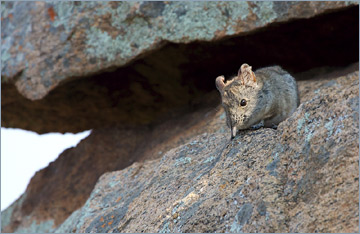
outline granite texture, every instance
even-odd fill
[[[281,232],[358,232],[358,207],[359,102],[358,63],[359,8],[357,2],[1,2],[2,37],[1,52],[1,115],[2,126],[22,128],[40,133],[53,132],[77,132],[93,128],[92,133],[75,147],[66,150],[46,168],[35,174],[24,194],[2,214],[2,232]],[[298,79],[301,103],[296,112],[275,130],[263,128],[255,131],[243,131],[232,142],[214,83],[218,75],[232,76],[243,62],[251,64],[254,69],[273,64],[281,65]]]
[[[55,132],[79,132],[90,129],[116,126],[145,126],[183,113],[197,104],[195,100],[214,90],[213,79],[219,75],[233,75],[242,63],[251,63],[254,69],[277,64],[293,74],[306,71],[315,67],[342,67],[358,61],[359,27],[359,11],[357,2],[81,2],[5,2],[1,3],[2,19],[1,69],[2,83],[2,126],[30,130],[40,133]]]
[[[72,232],[358,232],[359,190],[358,174],[359,134],[359,71],[338,77],[318,75],[317,79],[298,82],[301,100],[301,104],[293,115],[279,125],[277,130],[266,128],[242,131],[234,140],[230,140],[230,132],[225,123],[225,115],[221,106],[211,111],[203,111],[165,123],[153,129],[134,129],[126,131],[122,129],[109,129],[95,130],[75,148],[68,149],[52,164],[35,175],[23,197],[4,212],[3,231]],[[49,201],[42,203],[36,203],[40,200]]]
[[[135,163],[124,170],[107,173],[101,176],[85,205],[64,222],[57,232],[196,232],[200,233],[209,232],[300,232],[304,233],[345,232],[358,232],[359,200],[359,157],[358,127],[359,121],[359,105],[358,72],[336,79],[300,83],[301,90],[307,89],[307,96],[302,98],[302,104],[292,116],[280,124],[277,130],[266,128],[254,131],[242,131],[234,140],[230,141],[228,132],[220,128],[214,133],[206,132],[165,153],[161,158],[143,163]],[[212,120],[223,122],[223,114],[219,117]]]
[[[72,77],[83,77],[113,67],[123,66],[144,53],[157,49],[168,42],[187,43],[194,41],[209,41],[221,39],[226,36],[235,35],[263,27],[271,23],[284,21],[296,18],[308,18],[325,11],[356,4],[356,2],[289,2],[285,3],[275,2],[70,2],[6,2],[1,4],[2,20],[1,71],[2,81],[14,83],[21,94],[27,98],[33,100],[41,99],[62,82]]]

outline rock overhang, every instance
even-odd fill
[[[45,14],[51,21],[49,32],[53,32],[55,40],[63,40],[62,44],[49,44],[40,51],[39,60],[26,59],[36,57],[34,53],[22,54],[21,49],[16,57],[12,56],[12,45],[2,59],[5,64],[2,68],[2,125],[6,127],[17,127],[42,133],[51,132],[78,132],[89,129],[120,125],[133,126],[154,124],[162,120],[197,108],[216,106],[219,102],[213,81],[219,75],[231,76],[235,74],[240,64],[244,62],[251,64],[254,69],[269,65],[279,64],[299,79],[304,78],[295,75],[318,67],[341,67],[358,61],[358,6],[354,4],[346,7],[340,3],[327,3],[336,9],[328,10],[325,3],[318,11],[305,11],[307,3],[249,3],[237,7],[242,15],[237,18],[229,11],[230,5],[220,4],[217,13],[205,14],[206,19],[213,18],[218,14],[226,18],[217,20],[230,23],[222,30],[214,31],[188,14],[190,10],[186,4],[180,2],[176,10],[170,10],[168,4],[160,2],[147,4],[126,3],[121,7],[109,4],[112,9],[108,9],[103,5],[83,5],[78,6],[66,3],[58,4],[41,3],[38,8],[47,9]],[[124,26],[139,23],[145,34],[134,38],[143,39],[150,36],[144,32],[150,33],[151,43],[140,43],[128,38],[132,42],[123,46],[114,40],[123,34],[129,36],[127,32],[121,32]],[[191,28],[169,29],[165,30],[164,19],[171,14],[178,23],[172,22],[177,27],[181,21]],[[80,18],[69,13],[80,13],[81,6],[86,16],[86,10],[98,8],[92,21],[87,17]],[[29,66],[16,65],[14,58],[25,63],[32,62],[35,69],[30,70]],[[122,20],[121,9],[130,8],[130,13]],[[189,21],[201,24],[197,31],[189,26]],[[196,3],[195,12],[210,6]],[[9,28],[2,35],[6,43],[10,43],[8,39]],[[65,21],[70,18],[75,22],[65,26]],[[11,21],[10,12],[2,23]],[[132,51],[129,56],[123,50],[131,47]],[[158,31],[163,37],[155,37],[153,31]],[[91,26],[88,33],[83,35],[86,26]],[[55,56],[59,48],[63,48],[62,53]],[[35,68],[43,66],[43,72]],[[51,58],[55,59],[58,63],[51,62]],[[260,4],[271,4],[265,7]],[[81,50],[87,51],[85,56]],[[309,19],[296,19],[303,17]],[[316,16],[320,12],[326,12]],[[156,27],[152,26],[156,22]]]
[[[307,171],[311,172],[324,165],[346,165],[348,176],[330,173],[334,179],[346,178],[352,183],[343,183],[350,188],[343,188],[345,199],[337,200],[349,204],[357,198],[358,164],[354,155],[358,155],[358,129],[352,127],[358,120],[358,73],[344,72],[348,76],[329,81],[321,73],[333,70],[337,72],[343,69],[338,67],[348,65],[358,60],[358,7],[356,3],[330,2],[316,2],[249,3],[249,7],[255,12],[247,19],[256,23],[256,11],[262,11],[261,16],[268,23],[239,24],[243,29],[228,36],[219,31],[213,40],[181,38],[177,41],[168,40],[123,65],[117,64],[96,64],[108,60],[97,58],[81,61],[90,67],[78,66],[83,75],[68,75],[43,98],[32,101],[20,95],[15,83],[23,79],[28,71],[20,69],[14,76],[3,77],[2,96],[3,121],[5,116],[7,126],[12,125],[39,132],[58,131],[70,131],[75,132],[90,128],[95,128],[91,135],[75,148],[67,150],[53,163],[36,174],[21,199],[5,212],[8,222],[2,225],[3,231],[49,232],[57,228],[73,211],[73,218],[82,213],[78,208],[90,203],[86,199],[106,190],[92,189],[100,176],[108,171],[122,170],[128,179],[136,185],[133,195],[137,197],[137,178],[144,178],[149,182],[156,182],[159,177],[165,187],[170,188],[164,175],[155,178],[150,181],[143,171],[165,173],[169,172],[181,177],[185,174],[174,170],[163,170],[156,165],[160,161],[180,171],[201,161],[212,168],[217,162],[216,151],[200,152],[211,149],[206,142],[222,149],[224,143],[229,141],[228,130],[224,122],[225,115],[221,111],[219,96],[215,89],[215,77],[222,74],[228,77],[236,73],[238,67],[244,60],[256,68],[277,63],[295,75],[298,80],[319,77],[320,81],[298,81],[303,105],[299,107],[296,114],[280,125],[277,131],[266,129],[247,133],[231,141],[225,158],[234,172],[220,162],[218,170],[222,175],[212,177],[219,181],[220,189],[224,188],[226,175],[231,184],[235,177],[246,182],[251,181],[248,169],[265,159],[262,174],[274,178],[292,171],[287,168],[301,172],[301,166],[307,166],[302,161],[308,152],[315,161]],[[323,217],[327,222],[332,216],[339,224],[315,227],[298,219],[291,223],[280,222],[286,230],[266,223],[247,231],[256,232],[272,232],[279,230],[332,232],[338,230],[357,230],[349,223],[355,223],[358,215],[354,206],[352,211],[341,212],[335,211],[333,216],[324,215],[323,209],[318,209],[318,217]],[[284,193],[290,200],[316,198],[309,193],[301,194],[310,178],[291,175],[293,180],[287,180]],[[73,10],[65,11],[58,9],[72,3],[47,4],[39,2],[36,6],[45,7],[45,12],[36,11],[35,5],[28,7],[31,11],[39,12],[55,22],[59,18],[65,22]],[[138,12],[143,18],[162,17],[166,7],[163,3],[150,4],[138,5],[134,14],[126,20],[137,22]],[[258,144],[253,139],[263,140],[267,132],[272,136],[279,133],[284,144],[300,151],[288,158],[278,142]],[[267,202],[265,212],[257,202],[264,193],[255,192],[246,193],[254,196],[253,211],[265,219],[262,213],[271,212]],[[204,203],[196,203],[188,212],[177,210],[181,226],[200,206],[203,212]],[[101,18],[96,21],[99,29],[108,22],[101,5],[88,4]],[[233,209],[228,216],[235,226],[224,230],[241,230],[241,219],[236,218],[241,210]],[[283,16],[295,10],[297,15],[308,19],[277,20],[271,9]],[[125,225],[111,230],[139,230],[139,223],[125,218]],[[215,116],[193,111],[203,107],[217,106]],[[127,198],[115,196],[112,203],[126,202],[125,206],[110,207],[122,211],[129,205]],[[210,229],[196,229],[196,219],[182,230],[186,232],[202,232]],[[81,228],[96,228],[104,231],[114,227],[103,228],[100,215],[91,226]],[[190,181],[200,178],[196,174],[202,167],[195,166],[188,175]],[[80,38],[75,32],[61,36],[63,42]],[[316,201],[308,206],[303,214],[313,217]],[[163,219],[163,225],[158,230],[171,231],[174,226]],[[154,123],[177,115],[179,120],[164,122],[162,127]],[[180,18],[186,15],[186,6],[175,9]],[[303,209],[302,204],[291,211],[294,216]],[[40,81],[50,87],[56,83],[45,79]],[[339,213],[354,215],[353,219],[346,217],[339,219]],[[245,145],[256,153],[256,163],[252,157]],[[64,232],[75,232],[74,225],[70,225]],[[260,159],[256,147],[268,157]],[[107,183],[112,186],[124,179],[117,179]],[[192,189],[185,189],[185,196],[194,194]],[[113,127],[119,124],[129,125],[127,129]],[[110,194],[105,194],[104,199],[108,207]],[[222,208],[227,206],[214,204],[211,199],[211,206]],[[2,23],[20,15],[8,16]],[[311,190],[316,195],[321,185]],[[219,220],[213,220],[211,229],[215,227]],[[158,208],[159,199],[151,203]],[[323,148],[321,139],[326,139],[326,144]],[[240,187],[236,192],[246,194]],[[180,196],[178,190],[170,195]],[[296,160],[300,160],[299,167],[295,167]],[[335,185],[324,176],[329,185]],[[25,11],[27,7],[20,7],[20,12]],[[333,143],[342,142],[345,147]],[[175,154],[169,158],[169,150]],[[47,69],[55,74],[58,70]],[[51,69],[51,60],[46,61]],[[145,170],[153,165],[154,170]],[[133,208],[146,206],[131,205]],[[328,156],[329,149],[334,156]],[[326,160],[340,160],[330,163]],[[100,183],[107,175],[100,177]],[[292,206],[285,204],[285,210]],[[267,6],[267,10],[257,8]],[[277,204],[272,208],[282,208]],[[333,172],[331,168],[323,171]],[[216,210],[215,215],[223,213]],[[192,112],[186,117],[185,112]],[[205,222],[210,223],[207,216]],[[185,181],[184,185],[191,186]]]

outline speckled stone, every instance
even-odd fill
[[[224,113],[220,107],[214,110],[215,114],[203,112],[163,124],[150,131],[143,129],[124,130],[111,128],[94,131],[75,148],[66,150],[57,160],[34,176],[25,194],[2,214],[2,232],[34,232],[252,232],[358,232],[358,156],[359,90],[358,71],[338,78],[319,76],[312,80],[298,82],[301,100],[301,104],[292,116],[280,124],[277,130],[264,128],[254,131],[243,131],[231,142],[230,131],[226,126]],[[124,168],[137,158],[143,159],[120,171],[105,172]],[[92,189],[101,174],[96,186]]]
[[[206,100],[214,106],[219,100],[200,92],[202,99],[193,101],[197,72],[187,85],[183,85],[191,74],[179,71],[203,71],[210,67],[226,72],[215,63],[210,61],[213,55],[204,53],[221,39],[236,35],[239,40],[229,41],[215,50],[231,51],[232,43],[248,41],[250,33],[268,27],[278,32],[272,23],[294,22],[295,18],[307,18],[330,12],[340,12],[341,20],[337,26],[344,30],[356,24],[344,25],[347,12],[352,12],[351,19],[358,13],[358,7],[345,7],[358,2],[101,2],[6,2],[1,4],[2,22],[2,122],[2,126],[19,127],[42,133],[52,131],[79,131],[91,128],[98,128],[76,147],[63,152],[56,161],[37,173],[21,198],[2,213],[2,232],[259,232],[358,232],[358,123],[359,111],[358,72],[336,77],[312,77],[318,70],[306,72],[297,75],[315,79],[299,82],[301,105],[292,117],[280,124],[278,129],[260,129],[256,131],[245,131],[232,141],[220,105],[213,111],[200,112],[187,118],[184,111],[177,115],[177,120],[158,125],[159,116],[164,118],[172,106],[195,109]],[[194,56],[192,48],[198,49],[208,59],[206,64],[191,60]],[[253,44],[250,51],[268,51],[267,44]],[[203,47],[185,47],[189,42],[212,42]],[[316,21],[327,35],[332,24],[322,27],[325,18]],[[306,58],[308,54],[288,53],[283,59],[290,57]],[[115,126],[119,122],[128,122],[129,132]],[[281,52],[282,41],[268,53]],[[123,94],[131,91],[137,102]],[[115,68],[122,68],[118,73],[105,73]],[[165,45],[169,45],[163,53],[155,54]],[[297,59],[298,72],[305,69]],[[209,75],[213,89],[215,76]],[[310,45],[316,49],[320,41]],[[95,78],[91,76],[96,73],[104,75]],[[316,56],[325,57],[321,50]],[[220,56],[224,64],[231,64]],[[190,60],[184,68],[183,60]],[[139,126],[139,122],[153,125]],[[345,43],[340,36],[337,42]],[[262,54],[256,54],[251,58],[255,59]],[[122,82],[125,76],[130,83]],[[354,60],[344,60],[346,65]],[[126,67],[132,62],[136,64],[132,67]]]
[[[27,98],[33,100],[41,99],[62,82],[72,77],[84,77],[112,67],[117,67],[125,65],[144,53],[155,50],[167,42],[184,43],[195,41],[208,41],[217,40],[227,36],[235,35],[263,27],[271,23],[284,21],[297,18],[307,18],[326,11],[356,4],[356,2],[294,2],[290,3],[276,2],[246,2],[237,2],[25,2],[6,2],[1,4],[2,20],[1,70],[2,82],[14,83],[21,94]]]
[[[164,156],[158,159],[134,164],[126,169],[102,175],[84,206],[67,219],[56,232],[256,232],[358,232],[359,200],[359,177],[358,172],[359,136],[358,132],[359,116],[359,73],[357,72],[335,79],[299,82],[303,102],[292,116],[280,124],[277,130],[265,128],[254,131],[250,130],[242,132],[231,142],[229,132],[219,130],[212,133],[206,131],[181,145],[166,152]],[[212,121],[224,124],[224,120],[218,116]]]
[[[347,66],[358,61],[358,26],[359,10],[356,2],[242,2],[29,2],[5,2],[1,5],[2,15],[2,73],[1,123],[3,127],[31,130],[41,134],[50,132],[75,133],[91,129],[113,126],[147,126],[172,116],[178,116],[200,104],[198,99],[214,90],[213,79],[220,75],[232,77],[242,63],[249,63],[256,69],[277,64],[294,75],[319,67],[335,68]]]

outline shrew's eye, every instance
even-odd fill
[[[247,102],[245,99],[242,99],[240,103],[241,106],[246,106]]]

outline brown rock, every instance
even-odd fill
[[[71,215],[60,227],[57,232],[159,232],[163,231],[180,232],[358,232],[358,226],[358,79],[358,72],[337,78],[298,82],[302,103],[296,112],[288,119],[279,125],[277,130],[263,128],[256,131],[244,131],[231,142],[228,138],[228,131],[224,122],[224,114],[221,109],[203,125],[197,125],[188,137],[192,139],[177,142],[178,147],[171,149],[160,158],[134,164],[121,171],[107,173],[101,177],[85,205]],[[106,136],[95,131],[75,149],[67,150],[75,152],[87,145],[94,145],[95,136],[110,140],[107,149],[115,155],[127,155],[116,151],[117,146],[115,142],[123,142],[124,131],[105,129]],[[90,161],[83,166],[89,171],[74,169],[71,179],[84,175],[87,179],[94,171],[91,165],[102,167],[100,162]],[[36,205],[30,219],[41,218],[41,223],[46,223],[44,213],[39,210],[42,205]],[[154,144],[150,148],[142,147],[141,157],[151,157],[159,148],[153,148]],[[68,211],[78,208],[74,203],[67,203],[56,197]],[[159,147],[169,146],[169,141],[157,142]],[[83,183],[79,182],[74,188],[81,190]],[[142,133],[145,139],[157,138]],[[59,164],[66,152],[54,163]],[[73,199],[81,195],[72,192]],[[59,211],[54,219],[60,221]],[[90,147],[89,152],[100,154]],[[43,183],[43,191],[50,183]],[[174,144],[161,152],[176,146]],[[105,156],[101,159],[112,161]],[[20,225],[27,226],[29,221]],[[25,203],[23,198],[22,203],[23,208]]]
[[[358,64],[347,69],[339,68],[358,61],[358,6],[356,2],[255,2],[219,3],[149,2],[139,3],[117,2],[95,3],[71,2],[49,3],[42,2],[2,4],[2,126],[28,129],[43,133],[51,131],[72,132],[93,129],[91,135],[76,147],[64,151],[55,162],[37,173],[20,199],[2,213],[2,232],[161,232],[323,232],[358,231],[358,71]],[[228,76],[237,71],[242,61],[252,64],[254,69],[276,63],[293,73],[298,80],[313,79],[299,82],[301,105],[293,116],[279,126],[278,130],[264,129],[243,132],[231,143],[214,84],[215,77],[222,74]]]
[[[195,137],[176,148],[169,150],[162,158],[142,163],[136,163],[123,170],[104,174],[99,180],[86,204],[72,215],[57,231],[62,232],[72,231],[77,232],[358,232],[359,191],[358,158],[359,151],[358,118],[359,101],[358,78],[359,73],[355,72],[337,79],[299,82],[300,90],[307,89],[308,95],[294,114],[288,119],[280,124],[277,130],[265,128],[254,131],[244,131],[231,142],[226,131],[221,128],[214,132],[209,131]],[[224,123],[223,114],[214,118],[214,122]],[[123,198],[116,203],[118,196]]]
[[[36,174],[22,198],[3,213],[3,231],[52,231],[72,212],[79,208],[60,226],[59,232],[112,232],[156,232],[160,231],[203,232],[237,231],[252,232],[356,232],[358,219],[358,71],[341,78],[300,81],[299,87],[302,104],[291,117],[279,125],[278,130],[268,129],[242,132],[234,141],[230,141],[222,110],[217,111],[215,116],[211,115],[204,119],[205,111],[165,123],[154,130],[138,129],[109,129],[95,130],[75,148],[66,150],[55,162]],[[124,168],[134,161],[153,157],[154,160],[134,164],[123,170],[103,175],[86,203],[82,207],[98,177],[105,172]]]
[[[89,136],[75,147],[64,151],[57,160],[35,174],[25,192],[12,206],[2,213],[3,218],[2,232],[49,232],[58,226],[74,211],[82,206],[88,198],[98,178],[105,172],[123,169],[135,162],[160,157],[168,150],[182,143],[192,136],[199,134],[208,123],[204,121],[204,116],[212,117],[214,110],[207,108],[199,110],[154,126],[133,128],[108,128],[93,130]],[[118,196],[116,201],[120,202],[122,198]],[[215,101],[210,98],[206,101]]]

